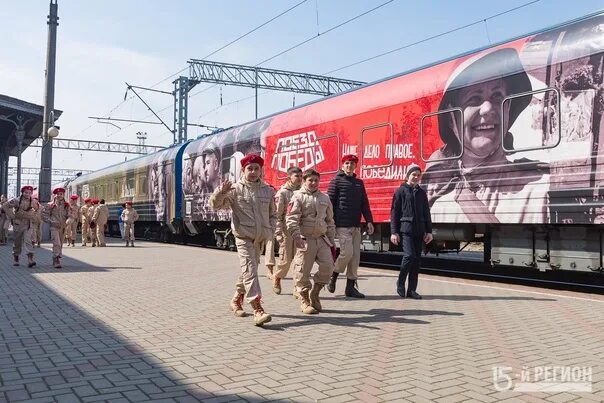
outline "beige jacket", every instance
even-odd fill
[[[139,215],[138,214],[134,208],[125,208],[122,212],[121,216],[122,220],[125,224],[132,224],[139,219]]]
[[[66,225],[66,221],[69,216],[69,207],[68,203],[64,202],[56,204],[54,201],[45,205],[42,211],[42,220],[50,224],[50,227],[55,229],[64,230]]]
[[[287,229],[286,222],[286,216],[287,208],[295,191],[300,188],[295,186],[289,182],[287,182],[282,186],[276,194],[277,223],[277,225],[275,233],[275,237],[278,239],[291,235]]]
[[[38,211],[40,207],[38,202],[32,198],[27,200],[23,198],[18,197],[10,200],[3,205],[3,208],[7,215],[12,221],[13,227],[16,231],[28,229],[31,225],[36,223],[38,219],[37,209]]]
[[[287,229],[295,239],[301,236],[309,238],[317,238],[325,236],[329,242],[331,246],[335,245],[335,224],[333,216],[333,208],[329,196],[319,190],[311,192],[303,186],[302,188],[294,193],[288,207],[288,212],[286,218]]]
[[[81,221],[84,222],[89,222],[88,215],[89,209],[93,208],[92,207],[92,205],[90,205],[84,204],[80,209]]]
[[[214,191],[209,200],[209,204],[212,209],[223,209],[230,208],[232,211],[231,225],[234,235],[239,238],[251,239],[255,241],[264,241],[272,238],[275,232],[277,218],[274,197],[275,192],[271,187],[261,180],[257,182],[249,182],[242,178],[227,192],[222,193],[220,187]]]
[[[69,209],[68,219],[71,219],[71,222],[76,221],[76,222],[79,221],[79,211],[80,211],[78,206],[77,203],[70,203],[69,208]]]
[[[108,222],[109,212],[108,207],[104,204],[99,204],[96,208],[94,212],[92,220],[96,222],[97,225],[104,225]]]

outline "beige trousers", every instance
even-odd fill
[[[277,262],[277,268],[274,272],[274,276],[281,279],[286,277],[288,273],[296,253],[296,249],[293,237],[289,236],[285,236],[279,248],[279,258]]]
[[[326,284],[329,280],[334,269],[334,264],[330,246],[327,243],[323,237],[318,238],[306,238],[306,250],[297,250],[294,260],[294,275],[296,287],[299,292],[312,289],[312,285],[310,278],[311,271],[315,262],[319,265],[318,270],[313,277],[314,282],[318,284]]]
[[[361,232],[359,227],[338,227],[336,230],[336,237],[338,238],[340,246],[340,253],[336,262],[335,263],[335,272],[342,273],[346,270],[347,278],[351,280],[356,280],[358,276],[358,269],[360,262],[360,254]]]
[[[32,254],[33,256],[34,251],[32,237],[33,239],[33,226],[30,225],[26,228],[15,228],[14,233],[14,239],[13,254],[19,257],[22,251],[23,243],[25,243],[25,248],[26,254]]]
[[[236,283],[236,289],[239,294],[245,294],[246,301],[250,302],[262,295],[260,287],[260,283],[258,277],[258,266],[260,258],[262,242],[254,241],[250,239],[236,238],[236,243],[237,251],[240,263],[241,274],[239,276]]]
[[[68,218],[66,221],[65,236],[68,240],[69,241],[73,241],[75,242],[77,235],[77,220],[76,220],[72,218]]]
[[[274,267],[275,265],[274,243],[275,242],[274,238],[272,238],[267,241],[266,240],[265,253],[265,265]]]
[[[50,227],[50,234],[52,245],[52,254],[53,258],[62,257],[62,250],[63,244],[64,230],[58,228],[54,228]]]
[[[124,223],[125,231],[125,240],[128,241],[133,241],[135,240],[134,235],[134,223]]]
[[[85,246],[87,242],[89,236],[90,230],[89,225],[89,221],[86,219],[85,218],[82,222],[81,232],[82,236],[82,245]]]
[[[106,223],[97,223],[96,232],[96,239],[99,246],[106,246],[104,232],[105,234],[105,227]]]

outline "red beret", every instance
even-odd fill
[[[90,203],[91,202],[91,198],[87,198],[85,199],[84,200],[85,203]]]
[[[28,190],[33,192],[33,187],[29,185],[26,185],[21,188],[21,192],[23,192],[27,190]]]
[[[56,195],[56,194],[61,193],[65,193],[65,189],[61,187],[57,187],[59,188],[55,188],[52,193]]]
[[[244,168],[248,165],[252,163],[256,163],[260,165],[261,167],[264,165],[264,161],[262,157],[256,154],[249,154],[242,158],[241,160],[241,164],[242,168]]]
[[[128,201],[124,204],[128,205],[132,205],[133,204],[132,201]]]
[[[78,200],[79,196],[75,194],[74,194],[70,196],[70,199],[73,200]]]
[[[98,204],[99,202],[99,200],[97,199],[93,199],[91,200],[92,204]]]
[[[351,161],[358,164],[358,158],[357,156],[352,154],[347,154],[349,155],[344,155],[341,160],[342,164],[343,164],[348,161]]]

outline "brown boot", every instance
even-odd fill
[[[276,277],[274,277],[273,280],[273,292],[274,290],[275,294],[280,295],[282,290],[281,287],[281,279]]]
[[[271,315],[265,312],[261,304],[260,297],[258,297],[252,301],[251,300],[251,305],[254,311],[254,321],[256,326],[261,326],[271,321],[272,319]]]
[[[322,312],[322,308],[319,296],[320,291],[322,290],[325,285],[325,284],[318,283],[314,283],[309,295],[310,302],[311,306],[317,310],[318,312]]]
[[[267,274],[266,275],[267,279],[273,279],[273,272],[274,266],[270,265],[268,265],[266,266],[267,270]]]
[[[19,256],[17,255],[13,255],[14,259],[14,264],[12,265],[17,266],[21,265],[19,263]]]
[[[36,263],[33,259],[33,253],[29,253],[28,255],[27,253],[28,261],[28,268],[30,268],[36,265]]]
[[[311,305],[309,297],[309,291],[310,290],[306,289],[300,292],[301,307],[301,311],[305,314],[315,314],[320,313]]]
[[[60,262],[60,257],[54,257],[53,260],[53,267],[58,269],[62,268],[62,266]]]
[[[240,294],[237,290],[235,294],[230,302],[230,309],[234,312],[235,316],[239,317],[243,317],[246,316],[246,315],[243,308],[244,294]]]

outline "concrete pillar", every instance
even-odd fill
[[[2,149],[0,152],[0,194],[4,194],[8,196],[8,165],[9,155],[7,149]]]
[[[16,187],[18,193],[21,187],[21,158],[23,141],[25,136],[25,131],[21,128],[17,128],[15,131],[16,142],[17,148],[17,172]]]

